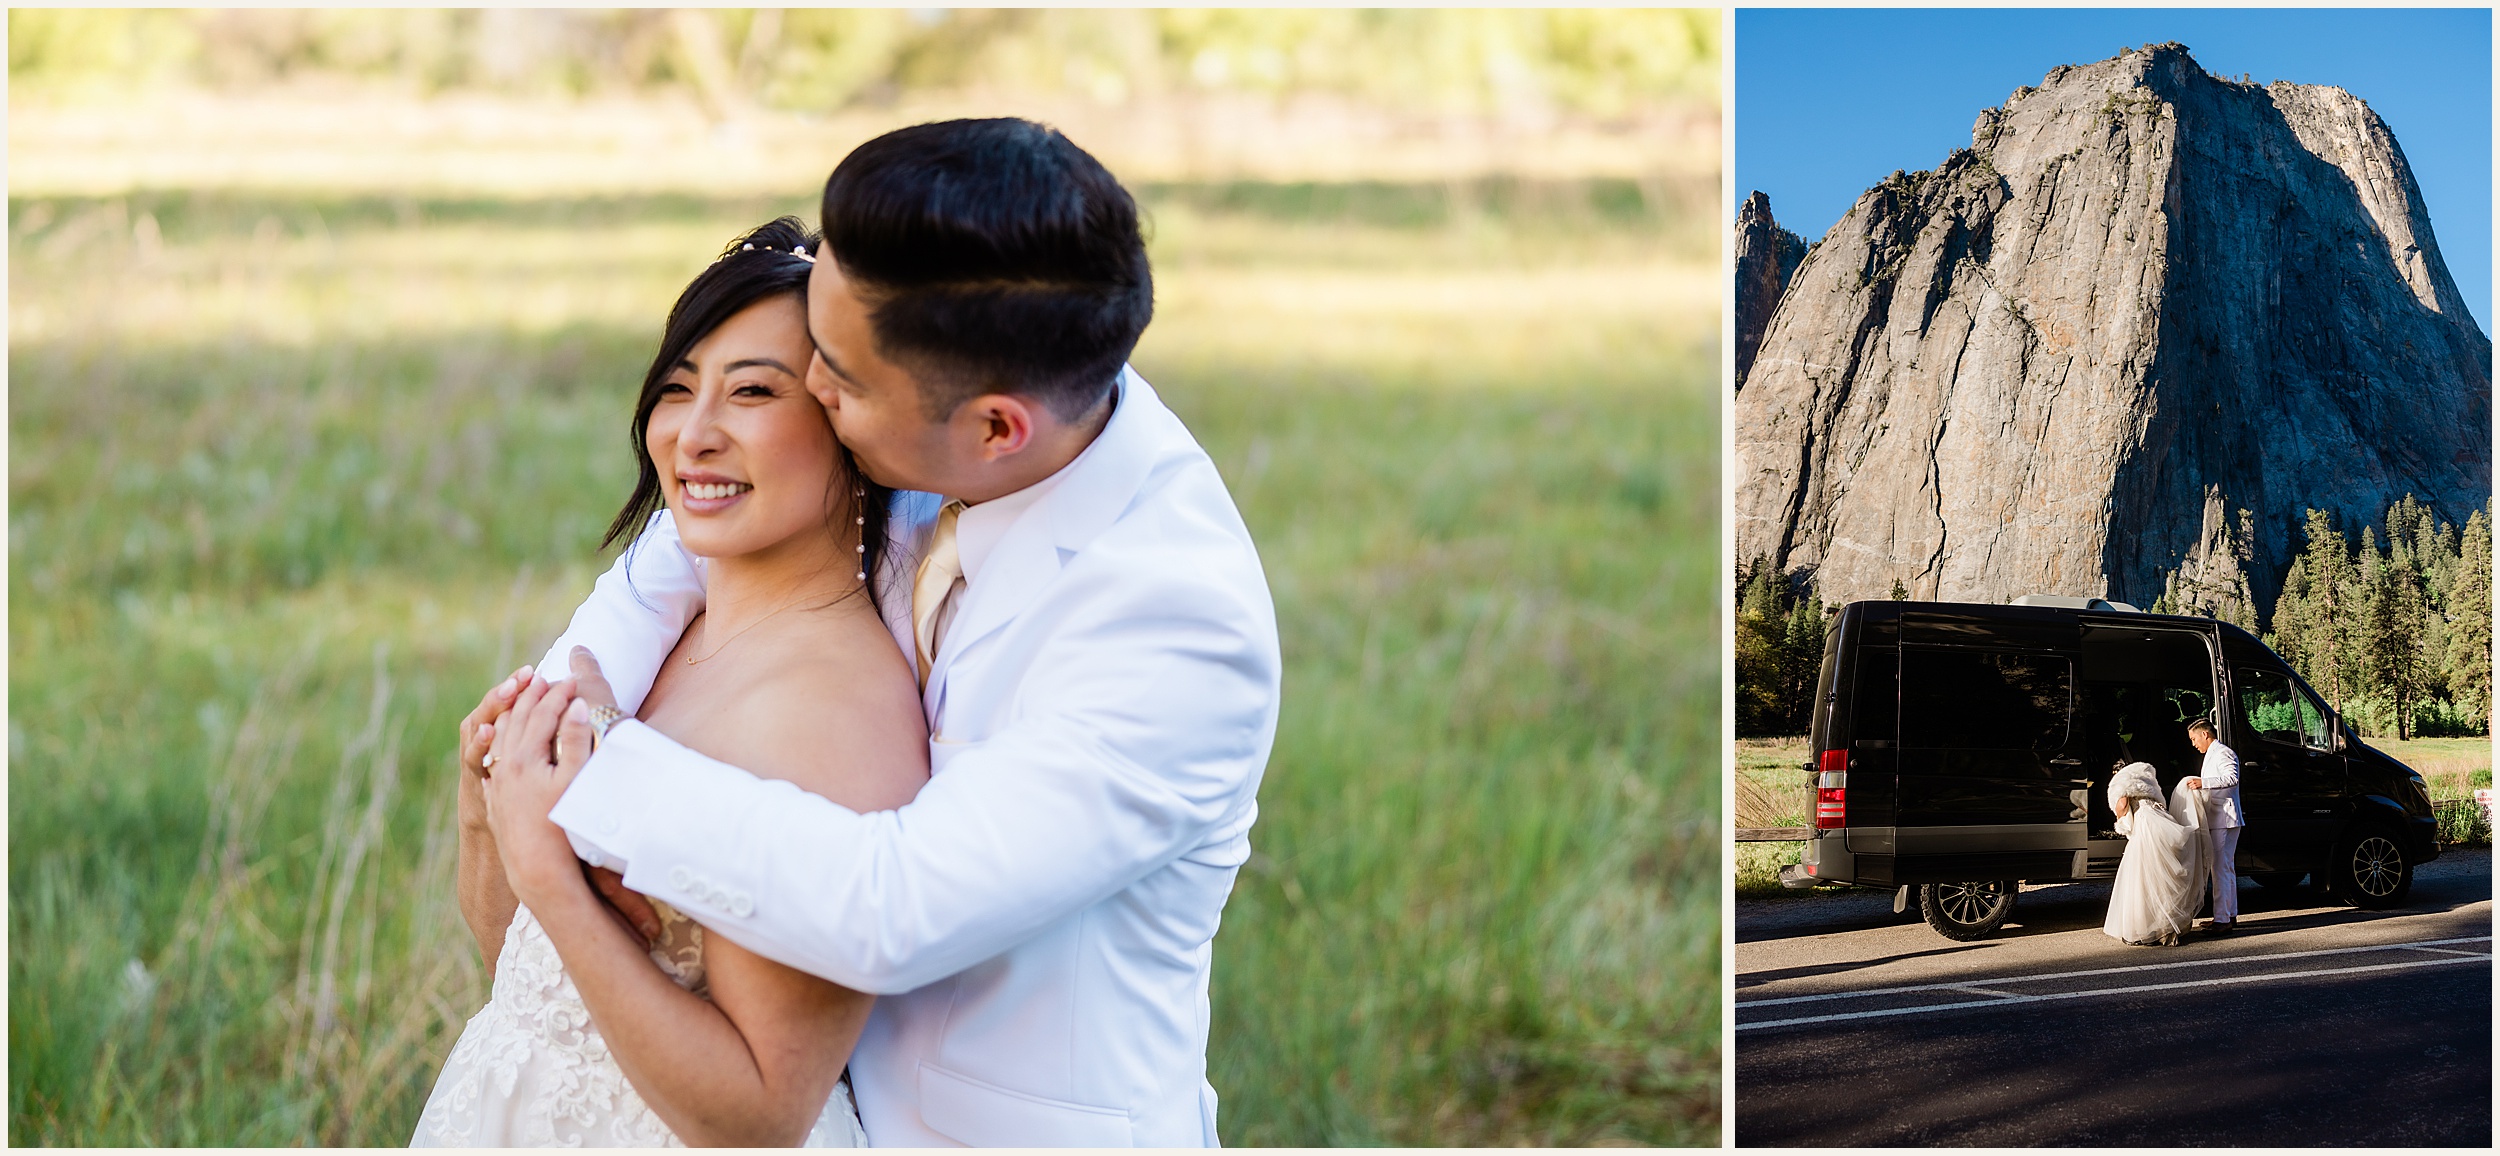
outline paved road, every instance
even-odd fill
[[[2491,1137],[2491,878],[2489,853],[2452,851],[2422,868],[2405,909],[2374,914],[2244,886],[2242,932],[2167,949],[2127,948],[2099,932],[2110,889],[2106,882],[2025,888],[2011,922],[1994,938],[1968,944],[1947,941],[1876,891],[1737,904],[1736,1138],[1741,1145],[2355,1144],[2488,1146]]]

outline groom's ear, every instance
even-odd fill
[[[1009,394],[984,394],[967,400],[957,411],[956,423],[972,425],[977,437],[978,452],[983,463],[995,462],[1021,451],[1032,443],[1039,416],[1032,400]]]

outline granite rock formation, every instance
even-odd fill
[[[1741,391],[1757,348],[1791,277],[1809,249],[1801,236],[1778,225],[1772,214],[1768,196],[1758,190],[1751,193],[1738,211],[1734,242],[1735,336],[1735,386]]]
[[[1898,579],[1914,598],[2000,602],[2025,593],[2101,596],[2149,606],[2182,564],[2269,607],[2309,507],[2368,522],[2408,492],[2458,524],[2491,493],[2491,347],[2448,275],[2410,167],[2384,121],[2342,88],[2235,82],[2205,74],[2182,45],[2163,43],[2084,66],[2061,66],[1977,118],[1972,143],[1932,171],[1896,174],[1863,194],[1793,275],[1735,401],[1736,557],[1765,556],[1785,572],[1818,581],[1827,600],[1882,598]]]

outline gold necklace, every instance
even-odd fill
[[[797,605],[795,601],[759,618],[724,641],[709,654],[700,657],[688,656],[685,662],[690,666],[712,659],[744,635],[776,615]]]

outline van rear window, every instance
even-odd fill
[[[1901,741],[1905,748],[2050,751],[2066,745],[2071,703],[2072,672],[2069,660],[2060,656],[1904,647],[1902,654]]]

